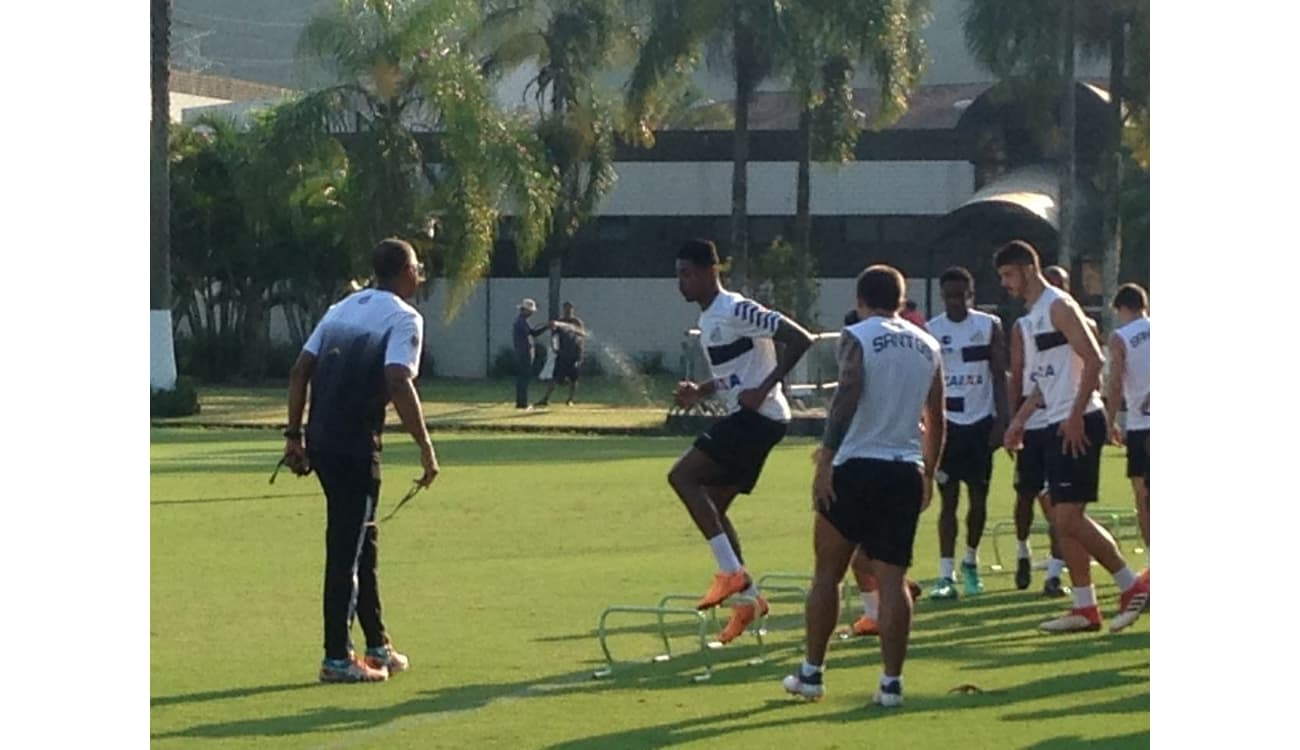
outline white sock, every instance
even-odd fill
[[[708,540],[708,544],[711,548],[719,567],[722,572],[733,573],[742,569],[742,565],[736,555],[726,534],[722,533]]]
[[[1122,592],[1127,590],[1132,587],[1137,580],[1136,574],[1127,565],[1113,575],[1118,587]]]
[[[1076,609],[1095,606],[1097,605],[1094,585],[1082,586],[1076,586],[1072,589],[1075,607]]]
[[[880,681],[881,687],[885,687],[893,683],[898,683],[901,689],[902,685],[902,676],[892,676],[882,673]]]
[[[945,578],[951,580],[955,578],[954,573],[954,558],[949,557],[947,558],[940,558],[940,578]]]
[[[977,549],[972,547],[967,547],[966,555],[964,559],[964,565],[974,566],[978,564],[978,558]]]
[[[823,666],[819,665],[814,665],[806,660],[804,660],[800,669],[800,674],[803,676],[811,676],[815,674],[819,674],[823,672]]]
[[[1050,558],[1047,566],[1046,575],[1049,578],[1060,578],[1062,571],[1065,566],[1065,561],[1058,558]]]
[[[759,591],[755,583],[751,579],[751,582],[749,586],[741,592],[743,595],[753,597],[759,597]]]
[[[863,614],[872,619],[878,619],[878,611],[879,603],[878,592],[873,591],[871,592],[861,592],[861,597],[863,608]]]
[[[1027,540],[1019,540],[1017,544],[1017,555],[1018,559],[1031,559],[1032,557],[1029,541]]]

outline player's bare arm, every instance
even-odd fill
[[[1107,383],[1105,405],[1108,426],[1112,441],[1117,445],[1124,445],[1125,435],[1118,425],[1118,415],[1123,398],[1123,384],[1126,367],[1126,351],[1120,335],[1116,333],[1111,336],[1109,343],[1110,361],[1109,379]]]
[[[1019,408],[1011,418],[1006,430],[1003,442],[1004,447],[1010,452],[1015,452],[1022,449],[1026,425],[1033,412],[1044,404],[1043,398],[1040,390],[1036,386],[1031,394],[1023,399]]]
[[[1099,389],[1102,366],[1102,355],[1096,338],[1085,325],[1083,312],[1073,300],[1062,298],[1052,303],[1050,315],[1053,326],[1065,336],[1072,350],[1083,361],[1083,370],[1080,377],[1077,391],[1070,413],[1061,428],[1064,450],[1075,456],[1083,455],[1089,443],[1084,433],[1083,414],[1093,392]]]
[[[856,337],[846,331],[840,335],[838,354],[838,383],[828,411],[825,429],[821,443],[814,455],[815,469],[813,488],[813,497],[815,506],[825,510],[834,499],[832,481],[832,460],[846,436],[855,415],[863,387],[863,356],[861,343]]]
[[[939,467],[946,438],[946,421],[944,415],[944,379],[941,361],[935,372],[925,404],[922,417],[924,425],[923,442],[923,484],[921,510],[924,511],[930,504],[935,474]]]
[[[990,345],[990,366],[995,407],[995,417],[994,428],[990,435],[991,446],[997,446],[1011,418],[1008,394],[1010,384],[1007,379],[1008,357],[1006,339],[1000,321],[994,319]],[[1018,386],[1021,380],[1017,379],[1011,382]]]
[[[687,381],[679,382],[674,394],[674,401],[680,408],[689,408],[695,405],[700,400],[708,397],[717,391],[717,379],[711,379],[698,383]]]
[[[308,464],[302,432],[302,421],[307,399],[309,385],[315,368],[316,356],[306,351],[301,351],[290,371],[288,401],[288,419],[285,435],[286,441],[284,451],[287,465],[297,473],[306,470]]]
[[[742,391],[739,395],[739,402],[742,407],[753,410],[758,410],[773,387],[782,380],[810,347],[814,340],[812,335],[797,323],[782,315],[778,319],[776,331],[773,335],[774,341],[783,345],[777,348],[778,354],[776,366],[758,386]]]
[[[409,370],[404,365],[387,365],[385,369],[385,377],[390,398],[405,428],[419,447],[424,474],[417,482],[421,487],[427,487],[433,482],[440,470],[434,449],[425,422],[420,401]]]

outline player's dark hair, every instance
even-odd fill
[[[394,279],[405,269],[410,257],[414,256],[414,250],[409,242],[393,237],[379,241],[371,251],[371,263],[376,280],[382,283]]]
[[[874,265],[866,268],[857,278],[857,296],[868,308],[888,310],[896,313],[904,304],[905,281],[901,273],[896,269],[887,265]]]
[[[972,275],[969,270],[961,266],[952,266],[947,269],[941,274],[940,279],[941,284],[951,281],[958,281],[965,282],[970,288],[974,289],[974,280]]]
[[[1139,284],[1129,282],[1122,285],[1118,290],[1112,303],[1113,307],[1117,309],[1123,308],[1137,312],[1145,311],[1148,306],[1148,296],[1146,292]]]
[[[997,250],[994,257],[994,268],[999,268],[1010,265],[1039,267],[1040,262],[1038,253],[1031,244],[1022,240],[1013,240]]]
[[[701,239],[692,239],[685,242],[677,251],[676,258],[687,261],[698,267],[705,268],[718,265],[720,262],[716,247],[712,241]]]

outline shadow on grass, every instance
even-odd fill
[[[319,491],[306,493],[270,494],[227,497],[203,498],[189,498],[154,500],[150,501],[150,506],[182,505],[247,502],[312,497],[319,498],[323,496]]]
[[[1074,735],[1054,738],[1026,747],[1025,750],[1124,750],[1150,747],[1150,731],[1086,740]]]
[[[441,437],[434,435],[440,461],[449,472],[460,466],[498,466],[510,464],[541,464],[564,465],[577,461],[585,463],[656,458],[665,462],[662,472],[665,476],[673,458],[689,447],[689,437],[655,438],[613,436],[593,437],[569,435],[562,439],[535,436]],[[163,439],[154,438],[155,445],[181,448],[219,443],[235,444],[228,448],[189,455],[154,456],[149,469],[153,475],[247,472],[270,475],[282,453],[284,441],[264,431],[169,430]],[[404,434],[389,433],[383,457],[386,466],[398,463],[418,465],[418,453]],[[248,448],[255,441],[264,447]]]
[[[169,696],[150,697],[150,708],[193,703],[199,703],[292,691],[315,687],[320,683],[314,682],[303,682],[227,689],[228,690],[207,691]]]

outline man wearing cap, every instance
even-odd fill
[[[514,321],[512,330],[513,344],[518,372],[516,380],[516,409],[529,409],[527,393],[528,386],[533,374],[533,345],[532,338],[551,328],[550,322],[534,329],[529,325],[528,318],[537,311],[536,302],[530,298],[524,298],[519,305],[519,315]]]

